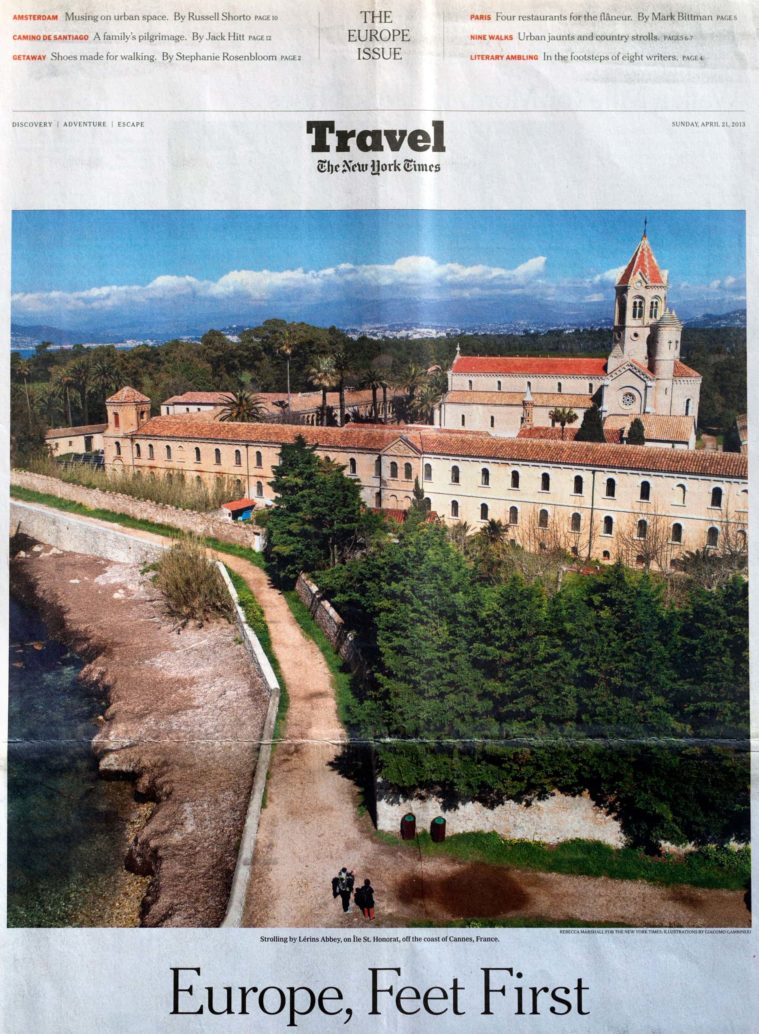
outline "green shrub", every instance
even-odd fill
[[[155,583],[165,597],[169,613],[181,620],[183,625],[192,620],[201,625],[208,619],[218,616],[231,618],[232,612],[231,600],[218,569],[214,563],[207,558],[204,548],[198,540],[187,538],[179,541],[163,554],[158,563]]]

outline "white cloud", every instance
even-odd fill
[[[281,271],[261,270],[232,270],[213,282],[188,276],[161,275],[146,285],[108,285],[72,292],[17,293],[13,297],[14,319],[65,318],[158,307],[186,306],[204,308],[217,303],[252,304],[293,301],[306,302],[324,302],[346,297],[371,298],[386,291],[397,297],[409,292],[416,298],[433,298],[443,292],[447,298],[474,298],[518,291],[538,280],[545,270],[546,256],[536,256],[511,269],[481,265],[465,266],[458,263],[440,263],[428,256],[405,256],[390,264],[353,265],[348,263],[316,270],[293,269]]]

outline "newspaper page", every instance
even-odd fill
[[[750,874],[749,574],[748,441],[756,392],[747,342],[759,329],[747,285],[756,281],[756,7],[747,0],[513,0],[507,4],[440,0],[172,0],[2,2],[2,314],[9,366],[3,389],[9,553],[3,721],[2,1030],[14,1034],[234,1031],[399,1031],[746,1032],[757,1028]]]

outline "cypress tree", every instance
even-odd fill
[[[575,441],[588,442],[605,442],[605,437],[603,427],[603,423],[599,408],[594,402],[591,407],[585,411],[582,422],[575,437]]]
[[[645,436],[643,423],[637,416],[630,424],[627,436],[627,444],[632,445],[637,445],[641,446],[645,445]]]

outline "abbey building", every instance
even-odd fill
[[[702,377],[680,360],[682,323],[668,306],[668,274],[660,269],[645,233],[616,283],[611,351],[606,358],[564,358],[456,356],[449,374],[449,389],[439,408],[436,423],[445,428],[477,430],[504,437],[554,437],[539,430],[556,424],[551,415],[558,408],[573,410],[578,420],[564,435],[572,438],[586,410],[597,404],[610,441],[624,441],[630,423],[637,417],[642,421],[648,444],[693,449]]]

